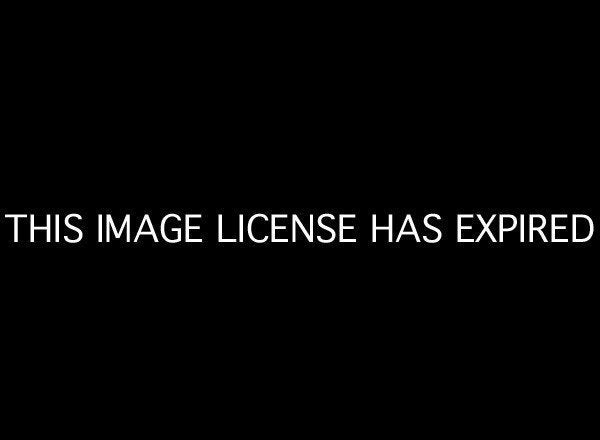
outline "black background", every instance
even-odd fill
[[[100,20],[99,12],[63,22],[29,12],[7,34],[3,63],[3,109],[2,212],[42,213],[151,212],[201,213],[209,218],[219,212],[355,212],[361,214],[361,244],[318,247],[271,246],[259,248],[178,247],[14,246],[3,240],[3,324],[11,413],[22,416],[37,408],[53,426],[82,420],[88,426],[108,427],[114,421],[133,420],[135,426],[174,430],[187,421],[203,426],[207,419],[226,429],[273,428],[281,422],[288,433],[328,420],[331,430],[401,428],[407,419],[427,430],[473,428],[481,421],[488,430],[511,429],[515,422],[532,421],[531,427],[573,428],[573,413],[582,421],[588,412],[585,398],[593,392],[593,342],[597,335],[594,275],[597,241],[586,245],[518,246],[461,246],[455,243],[453,219],[457,213],[585,213],[597,219],[593,154],[597,94],[591,30],[580,17],[549,20],[539,15],[451,11],[310,14],[237,10],[218,15],[211,11],[153,15],[120,13]],[[371,247],[365,221],[373,213],[440,213],[447,222],[444,241],[438,246]]]

